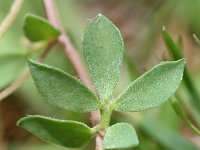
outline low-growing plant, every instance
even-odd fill
[[[25,129],[36,136],[47,142],[52,143],[66,147],[81,147],[87,143],[100,132],[105,132],[104,138],[102,144],[105,149],[112,149],[129,148],[137,146],[139,142],[137,135],[133,126],[127,123],[118,123],[110,126],[110,119],[113,111],[128,112],[134,112],[147,110],[159,106],[170,98],[176,91],[181,81],[185,64],[184,59],[173,61],[162,62],[145,73],[129,85],[117,98],[113,96],[113,92],[118,82],[120,75],[120,69],[122,62],[124,51],[124,45],[121,34],[116,26],[104,16],[99,14],[90,22],[83,35],[82,40],[84,57],[87,64],[93,82],[96,89],[96,94],[85,86],[80,80],[57,68],[48,65],[37,63],[32,60],[28,61],[29,68],[36,87],[41,94],[45,97],[47,102],[51,104],[69,111],[82,113],[100,110],[101,114],[101,119],[99,124],[92,128],[83,123],[70,120],[63,120],[55,119],[43,116],[35,115],[28,116],[21,119],[17,122],[17,125]],[[59,32],[42,19],[32,15],[26,16],[24,30],[28,38],[35,41],[40,40],[54,38],[58,36]],[[39,23],[44,36],[37,35],[38,32],[34,32],[34,23],[33,22]]]

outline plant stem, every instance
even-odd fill
[[[98,125],[96,125],[93,129],[93,134],[94,134],[101,131],[105,131],[105,129],[109,127],[111,117],[112,113],[113,110],[108,108],[104,109],[103,109],[101,113],[101,119]]]
[[[73,65],[76,72],[78,76],[87,87],[92,88],[91,86],[91,82],[89,78],[88,74],[85,68],[84,64],[81,59],[77,51],[69,39],[68,36],[58,18],[57,12],[55,7],[54,2],[53,0],[44,0],[44,5],[48,19],[51,23],[59,29],[60,29],[62,33],[60,37],[58,38],[58,42],[60,43],[63,48],[64,51],[66,55],[69,59],[72,65]]]
[[[95,150],[104,150],[104,149],[101,143],[102,141],[102,137],[99,135],[97,135],[96,140],[96,146]]]
[[[66,55],[69,59],[75,70],[78,76],[87,87],[94,91],[94,88],[90,85],[92,85],[90,79],[86,70],[84,64],[81,59],[81,58],[71,42],[68,37],[61,23],[59,22],[56,9],[55,8],[54,1],[52,0],[43,0],[44,5],[45,9],[48,19],[51,23],[62,31],[62,35],[58,38],[58,42],[63,46],[64,51]],[[97,125],[100,121],[100,115],[99,111],[95,111],[90,113],[90,120],[93,127]],[[103,150],[101,142],[102,140],[101,135],[98,135],[96,138],[96,150]]]
[[[14,0],[14,1],[9,12],[3,21],[0,26],[0,39],[2,38],[8,29],[12,24],[16,17],[24,1],[25,0]]]
[[[9,86],[2,91],[0,93],[0,101],[2,100],[11,94],[25,81],[30,77],[30,73],[29,70],[25,70],[27,71],[23,71],[25,72],[18,78]],[[40,55],[37,59],[38,62],[41,62],[45,57],[48,53],[51,48],[55,45],[56,41],[54,40],[55,41],[51,41],[46,48]]]
[[[109,127],[110,120],[112,112],[112,110],[108,109],[104,109],[103,111],[102,109],[101,119],[100,124],[99,124],[101,129],[105,129],[104,130]]]
[[[198,128],[197,129],[195,125],[193,125],[185,114],[183,110],[177,100],[175,96],[172,97],[170,101],[173,108],[177,114],[183,121],[193,132],[199,136],[200,136],[200,130]]]

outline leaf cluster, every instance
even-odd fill
[[[109,127],[109,123],[112,111],[129,112],[144,111],[159,106],[169,99],[169,97],[173,95],[181,81],[185,64],[185,60],[181,59],[176,61],[169,61],[160,63],[131,83],[118,97],[114,98],[112,93],[117,85],[120,75],[120,70],[124,53],[124,45],[121,34],[116,26],[111,21],[99,13],[90,23],[83,34],[82,40],[84,57],[88,67],[92,80],[97,91],[97,94],[94,93],[75,77],[57,68],[48,65],[36,63],[30,59],[28,63],[35,85],[39,92],[45,97],[47,102],[68,111],[81,112],[79,113],[90,112],[96,110],[101,110],[101,121],[96,127],[91,128],[85,124],[79,122],[67,120],[61,120],[35,115],[37,116],[28,116],[19,120],[17,124],[43,140],[48,142],[67,147],[79,147],[85,144],[100,131],[105,130],[105,136],[102,144],[105,149],[114,149],[135,147],[139,142],[137,135],[133,127],[126,123],[121,123],[115,124]],[[48,40],[56,37],[61,33],[46,21],[33,15],[31,15],[26,17],[24,27],[25,35],[34,42],[44,40]]]

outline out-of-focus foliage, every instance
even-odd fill
[[[192,32],[200,38],[200,10],[200,0],[194,0],[190,1],[186,0],[154,0],[150,1],[140,0],[103,0],[105,1],[91,0],[82,1],[80,0],[69,0],[65,1],[61,0],[56,0],[56,4],[60,15],[60,19],[72,41],[82,56],[81,37],[83,30],[90,19],[100,12],[113,21],[120,29],[125,40],[126,54],[129,59],[129,64],[123,63],[121,71],[122,73],[117,88],[113,93],[118,96],[130,83],[134,78],[145,72],[145,71],[164,59],[170,59],[160,35],[162,26],[165,25],[168,30],[175,41],[180,34],[182,35],[184,49],[183,53],[188,63],[187,66],[198,91],[200,91],[200,80],[199,76],[200,72],[200,61],[199,59],[200,53],[192,39]],[[186,148],[191,149],[199,149],[199,138],[188,129],[177,116],[169,104],[169,102],[160,107],[149,112],[135,113],[131,114],[131,118],[138,118],[131,121],[129,117],[126,121],[133,124],[137,129],[142,131],[137,134],[141,143],[136,149],[141,150],[151,149],[154,150],[173,149],[177,150]],[[30,13],[45,17],[44,9],[41,1],[30,0],[25,2],[16,20],[4,37],[0,41],[0,88],[5,87],[6,83],[11,83],[23,71],[24,65],[24,57],[14,65],[10,66],[11,61],[4,66],[5,72],[1,67],[6,55],[14,61],[14,56],[28,53],[30,49],[26,46],[30,44],[25,37],[22,29],[23,23],[23,19],[26,13]],[[72,119],[85,122],[89,125],[89,121],[88,116],[75,113],[71,113],[59,110],[50,105],[44,104],[43,98],[39,95],[34,86],[33,81],[29,80],[10,97],[20,105],[27,105],[22,110],[24,114],[44,114],[48,116],[66,119]],[[15,124],[11,125],[12,127],[8,128],[11,118],[15,117],[9,113],[13,107],[6,107],[1,101],[0,106],[0,150],[3,143],[10,150],[64,150],[63,148],[47,145],[27,134],[24,141],[21,135],[16,136],[19,132],[19,128],[15,129]],[[44,61],[45,63],[58,67],[71,74],[75,75],[73,68],[64,55],[64,53],[60,47],[55,46]],[[199,114],[194,111],[193,107],[190,103],[191,99],[184,85],[182,85],[176,94],[180,96],[185,112],[190,116],[195,115],[195,122],[200,123]],[[2,21],[14,0],[0,0],[0,22]],[[141,125],[138,120],[148,118],[150,122],[144,122],[145,125]],[[94,149],[94,145],[90,145],[84,149]],[[9,98],[4,100],[12,106],[13,106]],[[154,120],[161,122],[161,124],[151,124]],[[118,116],[120,114],[113,114],[113,118]],[[130,79],[129,72],[133,73]],[[9,117],[3,119],[3,115]],[[113,119],[112,122],[119,122]],[[126,119],[124,116],[121,121]],[[18,112],[19,108],[15,106]],[[19,115],[16,120],[20,117]]]
[[[24,32],[24,33],[28,39],[34,42],[40,41],[51,40],[58,37],[60,35],[60,31],[57,29],[46,20],[42,18],[35,15],[29,14],[27,15],[26,15],[23,28]]]
[[[14,54],[14,53],[12,54],[8,54],[0,55],[0,71],[1,69],[0,78],[0,89],[4,88],[6,86],[15,80],[20,74],[24,69],[25,67],[26,62],[26,58],[27,54],[25,53],[18,53]]]

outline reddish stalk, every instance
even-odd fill
[[[58,42],[61,44],[66,55],[68,57],[76,72],[81,81],[89,88],[94,91],[94,90],[91,85],[92,85],[89,77],[83,62],[82,62],[81,58],[73,45],[69,39],[68,36],[58,18],[58,17],[53,0],[43,0],[44,5],[47,17],[50,22],[59,29],[61,30],[62,34],[58,39]],[[90,120],[93,127],[99,123],[100,119],[100,115],[99,111],[95,111],[90,113]],[[96,150],[103,150],[102,146],[101,145],[102,138],[98,135],[96,138]]]
[[[58,39],[58,41],[61,45],[62,46],[65,53],[69,59],[72,65],[73,65],[77,75],[87,87],[92,88],[90,80],[84,65],[78,53],[69,39],[68,36],[58,18],[57,12],[55,8],[53,0],[44,0],[44,5],[46,12],[47,17],[50,22],[59,29],[61,30],[62,34]]]

